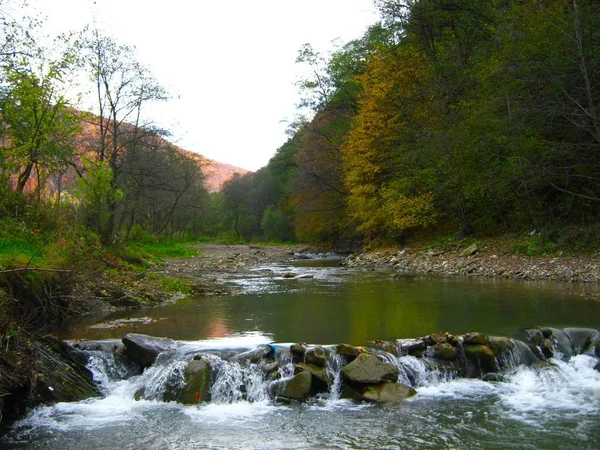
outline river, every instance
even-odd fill
[[[0,448],[71,449],[184,449],[188,448],[245,449],[331,448],[336,449],[373,448],[521,448],[525,449],[600,448],[600,373],[593,368],[599,360],[589,353],[562,360],[553,358],[547,368],[513,367],[502,381],[494,383],[448,376],[428,369],[420,359],[410,356],[399,357],[396,362],[406,375],[404,381],[415,386],[418,395],[400,404],[372,405],[341,399],[335,390],[302,403],[281,405],[268,399],[266,382],[251,372],[223,360],[211,403],[191,407],[157,399],[133,400],[140,387],[159,389],[167,373],[182,362],[178,356],[133,377],[106,354],[94,353],[89,363],[105,394],[104,398],[38,408],[12,427],[1,440]],[[275,265],[255,268],[252,276],[230,280],[248,293],[234,296],[189,298],[157,309],[86,318],[63,329],[62,339],[119,339],[129,332],[170,337],[184,342],[186,349],[250,349],[265,343],[307,342],[313,344],[337,344],[368,345],[370,341],[414,338],[441,331],[458,334],[476,330],[491,335],[518,336],[521,329],[534,326],[600,328],[600,302],[578,297],[568,285],[467,278],[405,275],[393,278],[384,272],[358,272],[339,267],[336,260],[297,261],[293,266]],[[284,279],[281,274],[293,272],[306,278]],[[148,323],[114,321],[143,318]]]

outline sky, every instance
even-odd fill
[[[287,139],[285,129],[294,118],[300,97],[295,83],[303,73],[302,67],[295,63],[299,48],[307,42],[326,55],[340,45],[362,36],[369,26],[379,19],[372,0],[230,0],[226,1],[182,0],[29,0],[29,7],[45,18],[44,30],[51,35],[69,31],[79,31],[87,24],[95,24],[122,44],[136,46],[138,58],[171,94],[171,100],[148,106],[146,113],[157,125],[172,131],[171,141],[185,149],[200,153],[209,158],[251,170],[265,166],[270,158]]]

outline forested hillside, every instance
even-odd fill
[[[420,0],[405,2],[377,0],[382,22],[371,27],[362,38],[350,42],[326,58],[307,45],[300,50],[298,62],[312,67],[314,76],[300,84],[309,113],[290,129],[291,136],[263,170],[228,182],[222,194],[233,212],[235,228],[244,239],[263,238],[347,245],[353,243],[401,243],[414,237],[446,235],[465,236],[490,236],[515,232],[544,233],[582,247],[598,245],[600,204],[600,7],[597,2],[581,0],[521,1]]]

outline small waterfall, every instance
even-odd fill
[[[342,356],[337,354],[334,349],[334,351],[329,351],[325,369],[329,379],[332,380],[329,395],[329,399],[333,401],[339,400],[341,393],[342,382],[341,377],[341,371],[344,366],[346,362]]]

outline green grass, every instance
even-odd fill
[[[167,290],[171,292],[178,292],[186,294],[192,294],[192,286],[190,280],[180,278],[166,277],[159,281],[159,284]]]
[[[130,241],[127,246],[132,250],[137,252],[144,258],[159,262],[163,262],[163,258],[187,258],[195,255],[198,252],[183,243],[170,240],[163,240],[155,242],[148,242]]]

